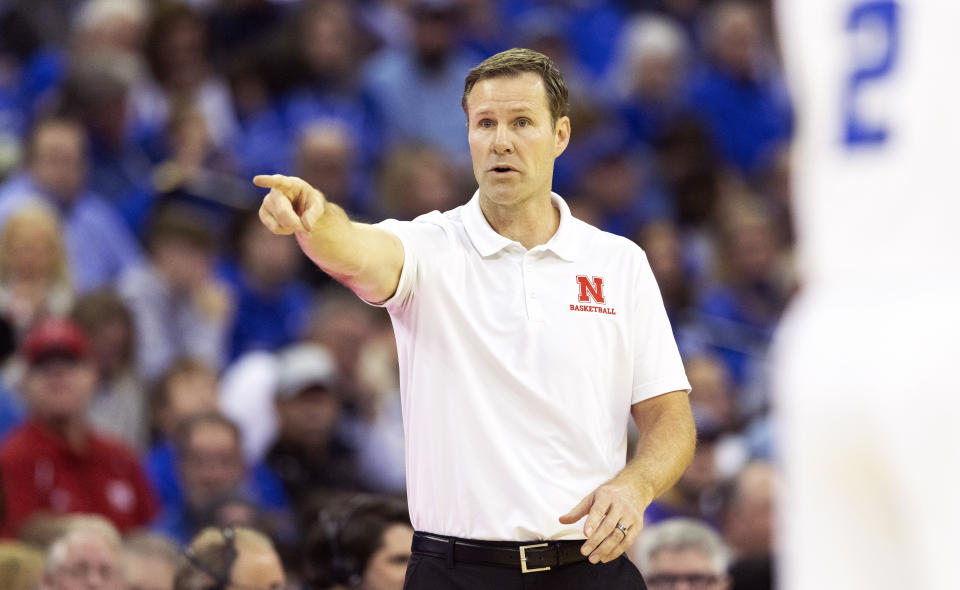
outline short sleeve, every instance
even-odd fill
[[[448,235],[444,228],[446,224],[443,214],[435,211],[421,216],[412,221],[399,221],[391,218],[378,223],[374,226],[390,232],[401,241],[404,251],[404,260],[400,278],[395,293],[385,301],[377,303],[367,302],[373,305],[386,308],[393,315],[409,306],[415,297],[418,285],[430,276],[432,267],[436,262],[438,254],[446,250],[448,246]]]
[[[661,294],[645,254],[639,250],[639,260],[636,269],[634,311],[634,332],[636,345],[634,361],[633,384],[631,405],[653,397],[674,391],[684,390],[689,393],[691,389],[663,302]]]

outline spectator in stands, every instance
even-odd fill
[[[670,196],[676,212],[676,220],[680,229],[685,253],[693,258],[694,263],[692,271],[696,277],[708,273],[712,259],[704,259],[702,242],[707,241],[704,236],[715,221],[717,206],[723,192],[724,171],[718,155],[712,146],[708,130],[700,120],[690,115],[683,115],[669,122],[654,146],[657,157],[657,168],[665,190]]]
[[[131,97],[135,123],[140,135],[154,138],[154,144],[159,144],[159,156],[163,153],[163,132],[176,107],[182,106],[198,110],[205,120],[211,140],[217,149],[228,150],[236,136],[236,119],[228,87],[214,69],[207,56],[207,27],[202,17],[186,4],[171,2],[156,5],[147,33],[146,52],[154,83],[139,86]]]
[[[444,211],[457,207],[461,191],[462,178],[458,178],[450,160],[442,151],[428,145],[406,144],[394,148],[387,156],[381,170],[379,186],[381,212],[388,217],[403,220],[410,220],[429,211]]]
[[[790,292],[789,277],[783,270],[781,235],[764,207],[752,200],[743,200],[731,204],[721,223],[721,234],[718,252],[720,282],[704,292],[697,306],[710,346],[728,365],[736,386],[743,386],[751,379],[755,379],[760,369],[760,363],[767,349]]]
[[[714,144],[727,161],[742,173],[753,175],[770,161],[780,143],[788,138],[791,130],[791,109],[771,51],[763,30],[757,5],[740,0],[727,0],[711,8],[706,25],[706,41],[709,57],[706,67],[692,82],[691,101],[694,108],[708,126]]]
[[[152,420],[153,442],[143,461],[150,480],[159,497],[162,506],[175,506],[182,503],[182,492],[177,472],[174,441],[177,428],[191,416],[216,412],[218,405],[218,384],[216,374],[211,367],[198,360],[186,357],[178,360],[155,382],[150,398],[150,414]]]
[[[774,501],[777,490],[777,475],[772,465],[764,461],[755,461],[746,465],[735,479],[726,504],[723,517],[723,529],[724,537],[730,546],[736,559],[756,557],[770,558],[773,553],[773,539]]]
[[[42,552],[30,545],[16,541],[2,541],[0,545],[0,590],[38,590],[41,586],[44,569],[44,557]]]
[[[140,534],[124,540],[123,553],[125,590],[173,590],[175,575],[181,560],[177,547],[166,538],[150,534]]]
[[[297,19],[296,39],[297,67],[301,80],[282,100],[283,117],[288,127],[289,143],[295,142],[310,125],[318,121],[332,121],[340,125],[352,142],[352,174],[368,170],[379,157],[382,149],[382,133],[362,91],[360,74],[366,52],[354,13],[356,4],[342,0],[312,0],[303,4]],[[327,191],[324,184],[320,184],[321,190]]]
[[[98,386],[90,410],[91,421],[97,428],[122,440],[130,447],[140,451],[145,449],[148,441],[149,425],[145,387],[135,370],[133,357],[135,328],[130,310],[113,290],[105,289],[92,292],[78,299],[71,314],[72,319],[82,328],[91,343],[91,355],[98,374]]]
[[[0,312],[12,321],[19,334],[23,334],[37,321],[46,317],[63,317],[68,313],[73,302],[73,296],[66,253],[61,236],[61,227],[53,210],[38,205],[26,207],[13,213],[6,221],[0,233]]]
[[[97,194],[87,189],[88,149],[85,130],[77,120],[69,118],[47,118],[35,124],[26,146],[26,170],[15,175],[0,188],[0,225],[13,213],[28,205],[43,204],[58,212],[62,224],[73,284],[79,294],[113,282],[124,271],[143,262],[139,245],[117,213]]]
[[[649,506],[644,514],[644,524],[655,524],[670,518],[681,517],[701,519],[716,527],[719,523],[722,481],[717,459],[719,432],[698,427],[697,438],[697,445],[692,462],[677,482]]]
[[[638,233],[635,240],[644,251],[660,290],[675,336],[690,320],[695,289],[684,255],[684,250],[678,227],[674,222],[660,220],[646,224]],[[683,341],[679,338],[682,352]]]
[[[282,563],[269,538],[252,529],[240,527],[222,529],[208,528],[200,532],[190,544],[187,550],[187,557],[176,574],[174,590],[205,590],[211,587],[228,588],[255,588],[267,590],[282,590],[285,586],[286,580]]]
[[[626,126],[631,144],[652,145],[662,136],[669,123],[688,108],[685,98],[689,49],[684,31],[673,20],[647,13],[632,17],[622,32],[618,52],[609,70],[607,85],[617,113]]]
[[[277,440],[266,456],[266,461],[280,478],[296,506],[301,507],[314,493],[331,490],[356,490],[360,488],[353,449],[345,445],[339,431],[343,404],[335,362],[327,350],[314,344],[297,344],[282,351],[279,356],[277,370],[278,381],[275,398],[279,427]]]
[[[629,149],[626,135],[622,129],[609,128],[600,130],[580,144],[583,166],[577,198],[585,200],[594,208],[598,227],[608,232],[627,237],[635,235],[643,225],[654,220],[673,218],[673,209],[666,194],[659,188],[659,180],[655,177],[649,154],[642,151]]]
[[[294,242],[272,234],[263,226],[255,212],[249,212],[240,221],[236,258],[225,263],[222,273],[233,291],[233,299],[236,303],[236,312],[231,337],[231,358],[235,359],[245,353],[256,350],[274,351],[299,339],[307,323],[313,300],[313,292],[296,277],[303,258]]]
[[[305,580],[314,588],[321,589],[346,587],[361,590],[402,590],[408,562],[413,533],[405,503],[388,497],[357,495],[333,502],[324,508],[312,530],[308,531],[303,567]]]
[[[279,480],[263,468],[256,474],[249,473],[243,457],[240,431],[233,422],[218,413],[192,415],[178,426],[176,438],[177,471],[183,491],[182,503],[178,505],[167,505],[156,525],[158,531],[186,544],[195,533],[210,523],[204,521],[211,516],[213,506],[229,494],[240,494],[258,508],[274,515],[279,534],[287,534],[289,503]]]
[[[375,312],[343,288],[338,285],[324,292],[323,296],[310,324],[307,339],[324,347],[333,355],[340,381],[339,389],[344,395],[345,402],[350,412],[361,416],[373,409],[369,406],[373,393],[362,378],[359,369],[359,359],[365,343],[369,341],[375,329],[374,316]]]
[[[187,210],[171,206],[158,212],[152,223],[149,241],[150,258],[148,265],[131,269],[119,280],[118,291],[133,312],[137,329],[137,356],[142,377],[152,379],[160,375],[178,358],[186,356],[194,357],[219,370],[226,358],[228,331],[232,321],[233,305],[228,288],[214,276],[213,265],[217,247],[215,238],[203,221]]]
[[[150,181],[151,161],[146,151],[132,137],[128,107],[130,94],[142,78],[144,72],[138,59],[132,55],[104,49],[96,52],[87,52],[74,57],[61,92],[61,109],[76,116],[84,125],[89,135],[90,187],[117,208],[129,227],[139,229],[154,197]]]
[[[67,532],[53,542],[47,553],[44,581],[44,587],[50,590],[70,590],[79,589],[102,590],[125,590],[121,538],[117,531],[104,523],[98,523],[94,526],[84,524],[68,528]]]
[[[372,100],[385,134],[385,142],[388,148],[404,142],[424,142],[443,151],[451,157],[457,165],[466,166],[469,162],[468,146],[462,136],[465,115],[457,106],[463,94],[463,77],[476,60],[460,46],[458,32],[463,7],[459,0],[417,0],[410,3],[413,26],[412,46],[406,50],[389,50],[371,60],[364,75],[365,86]]]
[[[174,204],[204,219],[211,233],[217,238],[222,238],[232,217],[256,204],[256,196],[249,182],[238,178],[233,172],[233,162],[222,148],[217,148],[212,142],[206,117],[202,111],[192,106],[173,108],[169,117],[166,136],[170,147],[169,157],[163,160],[153,171],[152,177],[160,208]]]
[[[297,142],[294,166],[297,175],[306,180],[317,182],[318,190],[322,191],[327,199],[343,207],[352,214],[361,215],[369,214],[371,205],[357,167],[358,148],[355,144],[358,138],[350,128],[335,119],[323,119],[311,122],[303,130]]]
[[[701,590],[732,590],[731,581],[727,573],[729,553],[719,535],[703,523],[690,519],[677,518],[668,520],[652,526],[647,526],[640,536],[638,562],[649,590],[671,590],[679,588],[687,588]]]
[[[721,360],[709,355],[694,355],[685,360],[685,368],[692,387],[696,384],[696,389],[691,391],[691,405],[698,424],[704,426],[708,429],[728,433],[736,431],[740,425],[740,419],[729,372]]]
[[[85,335],[75,324],[60,320],[48,320],[37,325],[27,334],[23,347],[23,355],[27,365],[22,385],[29,413],[27,422],[12,432],[0,447],[0,471],[5,508],[0,534],[7,537],[15,534],[22,523],[34,513],[49,511],[62,514],[82,512],[102,514],[124,531],[147,524],[157,512],[155,499],[133,453],[125,446],[101,435],[90,426],[87,414],[96,384],[96,372]]]

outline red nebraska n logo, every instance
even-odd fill
[[[605,304],[605,299],[603,293],[603,277],[588,277],[581,274],[576,277],[579,288],[578,302],[587,302],[591,300],[599,304]]]

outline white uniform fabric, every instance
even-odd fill
[[[474,539],[515,541],[583,538],[580,525],[560,525],[558,518],[625,465],[630,404],[689,387],[656,283],[643,252],[633,242],[601,231],[573,218],[560,196],[551,197],[561,216],[559,230],[548,243],[530,250],[496,233],[485,219],[476,194],[469,203],[443,214],[434,211],[411,222],[388,220],[378,225],[398,235],[405,249],[405,262],[396,294],[384,304],[390,313],[398,342],[406,452],[408,499],[415,530]],[[581,285],[578,275],[585,277],[595,293]]]
[[[960,147],[960,77],[948,61],[960,51],[960,3],[935,0],[778,0],[778,19],[787,72],[798,113],[793,182],[802,291],[784,319],[775,348],[775,377],[785,483],[779,514],[782,561],[779,573],[782,590],[880,590],[910,588],[944,590],[956,588],[956,532],[960,526],[960,449],[954,432],[960,421],[960,387],[952,369],[960,355],[960,307],[960,230],[960,201],[954,171]]]

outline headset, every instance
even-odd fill
[[[226,557],[222,571],[218,572],[198,558],[192,548],[186,548],[182,553],[192,567],[207,575],[213,579],[213,584],[204,586],[204,590],[227,590],[231,583],[231,571],[237,558],[236,539],[236,532],[232,526],[220,528],[220,533],[225,541]]]
[[[355,516],[363,511],[376,505],[376,501],[368,496],[359,494],[349,498],[346,502],[321,509],[317,515],[317,527],[321,535],[318,540],[324,542],[329,552],[329,560],[327,568],[329,573],[330,581],[335,584],[343,584],[351,588],[359,585],[363,574],[359,560],[356,556],[344,550],[343,543],[343,534]]]

